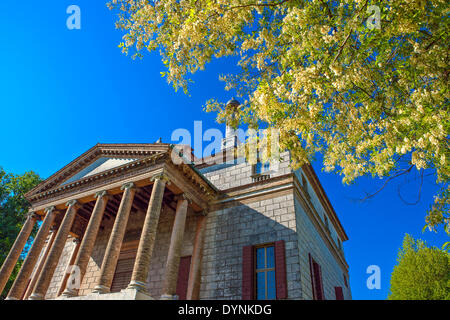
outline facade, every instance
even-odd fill
[[[252,165],[237,157],[226,163],[212,164],[204,159],[196,159],[195,163],[190,163],[170,144],[157,143],[153,144],[98,144],[47,179],[26,195],[32,206],[27,220],[0,272],[0,289],[2,291],[36,221],[42,222],[24,263],[6,299],[236,299],[351,299],[347,265],[342,247],[347,236],[322,187],[311,166],[307,165],[296,171],[291,170],[288,151],[283,154],[277,171],[271,171],[262,164]],[[228,136],[224,142],[224,152],[234,145],[235,141]],[[223,152],[214,157],[223,157]]]

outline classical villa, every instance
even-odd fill
[[[38,232],[6,299],[66,299],[70,300],[139,299],[351,299],[347,266],[342,246],[347,236],[312,167],[308,164],[294,172],[289,165],[289,152],[284,152],[277,169],[272,171],[268,164],[250,164],[236,155],[229,162],[197,160],[189,161],[171,145],[163,143],[146,144],[97,144],[26,194],[31,207],[28,217],[0,271],[0,291],[2,291],[37,221],[41,221]],[[221,152],[211,157],[221,157],[236,144],[236,137],[228,127]],[[236,106],[239,102],[232,100],[227,105]]]

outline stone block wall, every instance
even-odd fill
[[[225,163],[221,164],[217,164],[201,169],[200,172],[208,179],[209,179],[214,186],[220,190],[238,187],[255,182],[252,180],[252,165],[244,161],[244,158],[237,158],[234,163],[229,164]],[[292,171],[289,165],[289,152],[285,152],[280,155],[282,159],[278,165],[277,169],[270,173],[270,177],[278,177],[292,172]]]
[[[301,288],[300,270],[295,220],[295,211],[292,192],[289,194],[279,195],[269,199],[255,199],[251,202],[244,204],[237,203],[235,206],[212,212],[208,215],[206,227],[204,250],[202,265],[202,275],[200,299],[242,299],[242,251],[244,246],[269,243],[281,240],[285,240],[287,273],[288,299],[300,299],[302,295]]]
[[[323,286],[325,299],[330,300],[336,300],[334,286],[342,286],[345,299],[351,299],[351,295],[350,288],[345,286],[344,281],[345,270],[341,266],[326,245],[324,240],[306,212],[297,196],[294,196],[294,202],[295,206],[297,234],[300,264],[300,268],[303,272],[301,274],[301,281],[302,285],[303,299],[313,299],[310,268],[309,253],[317,263],[321,266]]]
[[[69,236],[58,263],[46,294],[45,299],[51,299],[56,298],[62,282],[71,258],[74,250],[76,246],[76,244],[73,237]]]

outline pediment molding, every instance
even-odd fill
[[[69,179],[85,168],[93,163],[97,160],[103,157],[114,158],[134,158],[139,160],[163,153],[167,153],[170,148],[170,144],[98,144],[93,147],[74,160],[28,192],[25,196],[30,202],[37,195],[56,188],[65,181]],[[127,167],[124,165],[107,171],[113,171],[122,167]],[[101,173],[89,177],[91,179],[105,172],[99,172]],[[128,163],[129,166],[136,161]],[[78,183],[80,180],[72,181]],[[87,179],[80,179],[83,181]]]

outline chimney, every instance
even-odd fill
[[[225,137],[222,141],[222,150],[223,150],[236,147],[238,143],[236,129],[235,131],[229,123],[229,120],[227,120]],[[233,98],[231,100],[227,102],[226,109],[228,114],[229,112],[231,119],[234,119],[235,115],[235,110],[241,105],[238,101]]]

